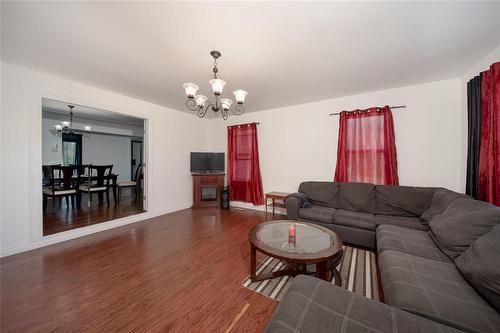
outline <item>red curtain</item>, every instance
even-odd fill
[[[262,183],[260,171],[259,160],[257,132],[257,125],[254,123],[228,127],[228,176],[230,191],[230,200],[235,201],[249,202],[255,205],[263,205],[264,203]]]
[[[399,185],[397,169],[397,158],[392,113],[389,106],[381,108],[372,108],[365,110],[357,110],[349,112],[341,112],[340,117],[340,123],[337,158],[337,163],[335,173],[334,180],[338,182],[362,182],[378,184]]]
[[[478,189],[478,199],[490,202],[500,207],[500,114],[500,61],[490,66],[490,70],[482,73],[481,92],[481,97],[482,101],[481,110],[482,115],[481,122],[481,142],[479,162]]]

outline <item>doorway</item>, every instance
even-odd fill
[[[131,140],[131,179],[133,179],[134,180],[138,166],[143,164],[143,142],[140,140]]]
[[[42,98],[42,189],[43,213],[42,218],[43,236],[88,226],[145,212],[146,206],[144,169],[139,167],[145,158],[144,154],[148,150],[144,143],[145,123],[144,119],[82,105]]]

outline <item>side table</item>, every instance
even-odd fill
[[[272,207],[272,213],[275,214],[275,207],[283,208],[287,208],[284,202],[283,203],[284,198],[290,193],[282,192],[278,192],[274,191],[265,194],[265,208],[266,214],[268,211],[268,207]],[[268,203],[269,200],[271,200],[271,203]]]

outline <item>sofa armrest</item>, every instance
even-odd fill
[[[266,328],[264,333],[309,332],[319,333],[344,332],[404,332],[411,333],[424,332],[428,333],[461,332],[453,328],[367,298],[313,277],[300,275],[294,279],[290,288],[283,298]]]
[[[298,218],[298,212],[301,205],[300,201],[298,198],[294,197],[287,197],[285,204],[286,204],[287,214],[287,218],[291,220],[297,220]]]

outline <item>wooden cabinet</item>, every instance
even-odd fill
[[[221,200],[222,190],[224,185],[225,173],[219,173],[215,174],[211,173],[192,173],[193,183],[193,208],[212,207],[221,207]]]

